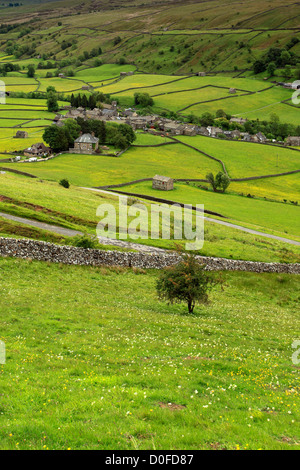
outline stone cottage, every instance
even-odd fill
[[[92,154],[94,153],[98,150],[99,146],[99,139],[94,136],[94,134],[92,134],[86,133],[88,134],[83,134],[78,137],[74,142],[74,149],[70,148],[69,151],[70,153],[85,154]]]
[[[291,146],[300,147],[300,137],[294,136],[289,136],[286,141],[286,145]]]
[[[43,143],[36,143],[38,144],[34,144],[30,147],[24,150],[24,155],[30,157],[34,157],[45,156],[49,154],[50,152],[50,148],[45,146]]]

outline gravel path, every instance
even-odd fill
[[[78,235],[83,235],[83,233],[78,231],[61,227],[44,223],[37,221],[20,217],[15,216],[8,214],[0,212],[0,217],[20,223],[38,228],[49,231],[50,232],[58,234],[63,236],[70,237]]]

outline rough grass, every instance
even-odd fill
[[[6,343],[7,361],[0,369],[1,395],[0,435],[1,449],[121,449],[125,450],[148,449],[190,449],[299,449],[299,370],[292,362],[292,344],[299,331],[299,318],[296,307],[300,293],[297,277],[271,274],[226,273],[224,290],[212,292],[210,305],[196,308],[195,316],[186,315],[187,307],[179,305],[170,306],[157,301],[155,290],[156,272],[144,274],[134,271],[118,269],[72,267],[18,260],[2,259],[0,273],[2,292],[1,340]]]

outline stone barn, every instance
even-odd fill
[[[153,179],[152,188],[155,189],[167,191],[173,190],[174,188],[174,181],[172,178],[158,175],[156,175]]]
[[[17,131],[15,137],[16,138],[25,139],[23,138],[28,138],[28,133],[25,131]]]

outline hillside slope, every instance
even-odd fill
[[[59,60],[67,58],[75,61],[86,51],[101,47],[104,62],[114,62],[122,58],[139,66],[140,70],[180,73],[197,71],[202,69],[213,72],[251,69],[254,62],[259,59],[269,47],[284,48],[299,56],[300,44],[296,42],[291,48],[291,38],[299,38],[300,24],[300,3],[289,0],[283,4],[278,0],[272,2],[264,1],[258,3],[251,0],[230,3],[230,10],[226,0],[196,1],[189,2],[177,1],[150,2],[148,1],[128,2],[89,1],[83,2],[62,0],[58,2],[47,2],[37,5],[32,2],[12,8],[1,8],[2,21],[15,26],[12,30],[2,35],[1,49],[7,52],[10,41],[17,45],[18,55],[34,57],[45,54],[49,58]]]

